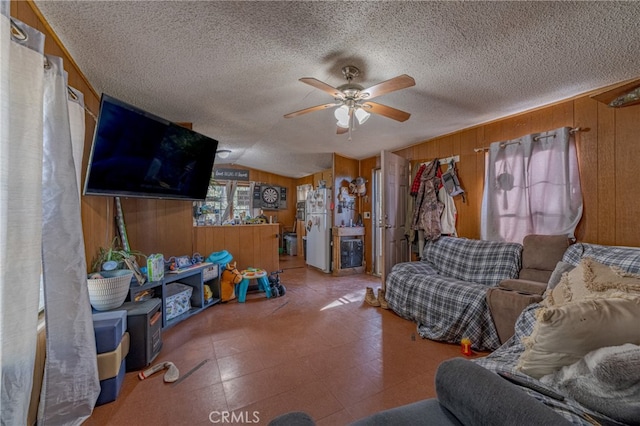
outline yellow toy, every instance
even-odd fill
[[[209,285],[204,285],[204,296],[205,302],[210,303],[210,302],[213,298],[213,294],[211,288],[210,289]]]
[[[224,302],[232,300],[236,298],[235,289],[235,285],[240,283],[242,281],[243,277],[236,267],[236,262],[231,263],[227,263],[227,264],[221,275],[221,301]]]

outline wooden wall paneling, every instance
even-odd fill
[[[313,175],[309,175],[304,177],[296,179],[295,182],[295,187],[308,184],[313,185]]]
[[[28,25],[44,33],[48,36],[51,34],[46,34],[47,32],[43,24],[38,17],[29,3],[25,1],[11,0],[10,5],[10,13],[12,17],[15,17],[23,22]],[[45,46],[49,47],[46,43],[45,41]]]
[[[532,133],[545,131],[554,129],[553,124],[549,122],[549,111],[546,109],[539,109],[530,113],[530,124],[529,128],[524,134],[528,134]]]
[[[476,158],[479,154],[474,151],[477,143],[475,130],[471,130],[460,133],[460,162],[456,164],[456,168],[461,185],[465,192],[464,197],[464,203],[462,195],[454,197],[458,214],[456,228],[458,235],[465,236],[475,235],[474,229],[477,222],[475,216],[475,212],[478,211],[478,194],[481,198],[481,182],[476,177]]]
[[[505,137],[505,133],[503,130],[503,122],[495,122],[482,126],[483,134],[482,132],[483,140],[483,147],[489,147],[491,143],[495,142],[499,142],[507,140]]]
[[[616,122],[615,165],[615,206],[616,218],[615,241],[616,245],[631,246],[640,246],[640,227],[638,223],[640,216],[640,199],[637,189],[637,185],[629,185],[630,182],[638,182],[638,160],[640,156],[640,141],[638,137],[640,133],[640,105],[616,109]],[[614,188],[608,188],[610,192]]]
[[[279,257],[277,247],[278,237],[271,226],[256,226],[254,227],[248,227],[247,230],[251,231],[251,235],[247,234],[247,238],[253,238],[244,245],[247,251],[252,251],[253,260],[249,263],[255,263],[249,266],[263,269],[268,272],[272,272],[279,269]]]
[[[550,107],[551,111],[551,117],[550,128],[545,130],[552,130],[563,127],[574,127],[574,101],[570,100],[553,105]]]
[[[598,241],[598,155],[598,103],[589,98],[585,97],[576,100],[574,107],[574,126],[583,129],[574,135],[577,149],[581,188],[583,199],[583,216],[575,232],[577,240],[588,242]]]
[[[214,244],[215,247],[220,248],[213,251],[227,250],[233,257],[233,261],[237,261],[237,266],[241,269],[249,265],[245,265],[243,262],[242,246],[240,236],[238,229],[232,226],[223,226],[219,227],[216,227],[216,231],[220,231],[221,237]]]
[[[488,155],[486,151],[477,152],[475,157],[476,167],[476,183],[474,186],[474,191],[475,201],[472,205],[475,211],[473,216],[475,221],[474,226],[469,231],[469,238],[481,238],[481,212],[483,195],[484,191],[485,179],[486,157]],[[478,128],[476,131],[476,141],[477,147],[483,147],[487,146],[484,140],[484,128]],[[482,140],[482,144],[478,142]]]
[[[616,130],[615,126],[616,116],[615,110],[603,104],[598,103],[597,142],[597,168],[585,172],[595,174],[597,182],[597,242],[601,244],[615,244],[616,238],[616,193],[615,189],[616,181]]]
[[[194,253],[198,253],[205,258],[210,254],[210,252],[207,247],[206,242],[206,230],[211,227],[192,227],[192,237],[193,247]]]
[[[217,243],[215,232],[215,228],[211,227],[205,227],[203,228],[199,227],[195,227],[196,230],[202,229],[202,233],[204,233],[204,246],[198,244],[196,252],[198,252],[207,258],[213,252],[221,251],[216,244]],[[221,237],[219,236],[217,238]]]
[[[81,213],[87,265],[90,269],[92,260],[97,252],[99,247],[109,247],[115,236],[115,227],[113,226],[112,203],[113,199],[110,197],[101,197],[91,196],[89,197],[83,197],[83,206]]]
[[[367,189],[367,193],[365,197],[360,197],[360,212],[362,212],[363,218],[363,223],[365,228],[364,243],[364,249],[365,271],[369,273],[373,272],[372,245],[373,237],[377,224],[373,222],[373,205],[372,201],[375,194],[373,192],[373,171],[377,166],[377,157],[371,157],[360,161],[360,175],[362,176],[368,181],[366,185]],[[364,216],[367,211],[370,214],[369,218],[365,218]]]
[[[502,120],[494,126],[488,125],[491,129],[499,134],[499,140],[502,141],[515,139],[527,133],[525,129],[529,123],[527,115],[519,115],[512,117],[508,117]]]
[[[184,255],[191,255],[196,251],[192,250],[194,246],[192,238],[193,218],[193,203],[190,201],[168,200],[161,200],[158,204],[160,208],[158,210],[159,215],[157,225],[159,235],[164,235],[161,240],[165,250],[177,256]]]

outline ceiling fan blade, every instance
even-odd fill
[[[415,80],[411,77],[405,74],[393,78],[382,82],[361,91],[359,96],[363,99],[371,99],[391,92],[410,87],[415,85]]]
[[[336,98],[344,99],[345,95],[342,91],[314,78],[300,78],[299,81],[305,83],[323,91],[327,93],[333,97]]]
[[[294,117],[311,112],[324,109],[330,108],[339,105],[339,103],[329,103],[327,104],[319,105],[312,107],[307,108],[284,115],[284,118],[290,118]]]
[[[362,105],[366,111],[372,113],[377,114],[402,122],[406,121],[410,116],[411,114],[388,106],[373,102],[364,102]]]
[[[349,129],[348,128],[344,128],[339,126],[337,126],[337,129],[336,134],[343,134],[347,133]]]

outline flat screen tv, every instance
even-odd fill
[[[93,195],[190,200],[205,200],[213,168],[218,142],[211,138],[156,116],[150,113],[107,95],[103,93],[90,155],[84,190],[84,195]]]

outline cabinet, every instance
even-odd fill
[[[332,229],[333,243],[333,269],[332,274],[336,276],[346,275],[360,273],[364,272],[364,243],[365,227],[335,227]]]
[[[219,266],[216,264],[204,264],[206,265],[197,266],[175,273],[166,273],[163,279],[158,281],[148,282],[141,286],[133,279],[130,288],[129,300],[134,302],[143,291],[161,300],[162,328],[168,328],[213,305],[220,302],[220,297]],[[167,290],[167,284],[180,283],[192,287],[192,292],[190,298],[190,302],[191,308],[187,311],[172,319],[167,319],[167,298],[170,296]],[[209,299],[205,298],[204,286],[208,285],[211,290],[213,297]]]
[[[161,330],[162,326],[161,313],[162,301],[158,298],[152,298],[141,302],[126,302],[120,307],[110,310],[111,311],[118,311],[123,310],[127,312],[127,330],[130,336],[130,342],[129,351],[126,357],[126,371],[132,371],[141,369],[150,364],[158,355],[162,347],[162,341]]]

